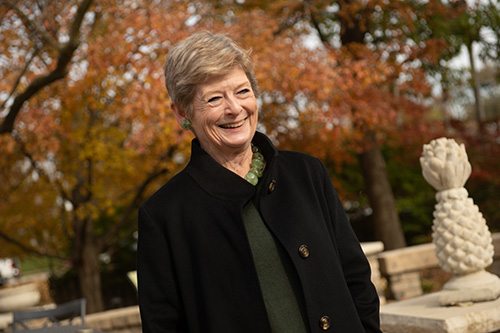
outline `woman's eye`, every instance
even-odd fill
[[[213,97],[209,99],[208,102],[211,103],[219,101],[221,97]]]
[[[245,94],[249,92],[250,92],[250,90],[246,88],[241,90],[237,93],[241,94]]]

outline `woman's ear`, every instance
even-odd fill
[[[171,109],[174,114],[175,117],[179,124],[180,124],[186,119],[187,119],[184,112],[178,108],[177,107],[174,103],[170,103],[170,105]]]
[[[192,130],[192,124],[190,119],[188,119],[183,111],[175,106],[175,104],[171,103],[171,108],[180,126],[185,130]]]

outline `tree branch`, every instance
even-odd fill
[[[5,0],[1,0],[0,3],[4,4],[8,7],[17,12],[21,19],[25,21],[27,25],[31,27],[31,29],[42,36],[54,49],[59,50],[61,48],[59,44],[53,37],[49,35],[45,29],[41,27],[35,22],[29,19],[29,17],[19,8],[14,4],[9,1]]]
[[[2,238],[6,241],[10,243],[15,245],[24,251],[41,256],[46,257],[54,258],[55,259],[68,260],[68,258],[58,255],[38,250],[19,241],[8,235],[2,231],[0,229],[0,238]]]
[[[318,21],[314,12],[310,11],[309,15],[310,17],[311,23],[317,32],[320,39],[323,44],[329,47],[330,47],[330,43],[328,39],[322,31]]]
[[[113,224],[113,227],[99,240],[98,245],[99,249],[103,250],[106,247],[113,243],[117,237],[119,231],[127,222],[130,218],[131,214],[138,208],[141,201],[142,201],[143,195],[147,188],[149,184],[153,181],[158,177],[166,173],[169,170],[162,168],[158,170],[149,174],[142,184],[138,186],[134,197],[124,213],[122,215],[118,222]]]
[[[33,156],[26,148],[26,146],[22,140],[19,136],[15,135],[14,137],[17,143],[18,143],[22,154],[29,160],[31,167],[39,173],[40,177],[45,178],[48,183],[52,183],[49,175],[43,169],[39,167],[38,163]],[[67,194],[64,190],[63,185],[59,182],[55,182],[56,186],[59,190],[62,198],[64,199],[68,199],[69,201],[69,197]]]
[[[62,47],[58,47],[59,53],[56,68],[47,74],[37,78],[27,87],[25,91],[18,95],[14,100],[9,112],[0,125],[0,134],[5,133],[9,133],[13,131],[15,121],[24,103],[44,87],[49,85],[52,83],[65,77],[67,73],[67,67],[71,60],[75,51],[78,47],[80,43],[79,38],[79,30],[85,14],[88,10],[93,0],[83,0],[80,5],[75,16],[70,32],[69,41]],[[1,0],[6,4],[6,0]]]
[[[76,41],[78,46],[79,42],[79,40],[78,42],[79,36],[80,28],[86,13],[90,7],[93,1],[94,0],[83,0],[79,7],[78,8],[72,26],[70,30],[70,41]]]
[[[142,201],[144,193],[151,182],[152,182],[157,178],[169,171],[165,168],[161,168],[157,170],[150,173],[142,183],[136,188],[134,197],[128,206],[126,210],[122,215],[118,222],[113,224],[113,227],[99,240],[98,247],[102,250],[114,242],[118,234],[118,232],[129,220],[131,215],[139,206]],[[175,147],[171,147],[158,159],[161,161],[166,159],[171,158],[175,150]]]
[[[289,9],[291,13],[290,14],[280,26],[273,33],[274,36],[278,36],[280,34],[284,31],[292,27],[303,18],[303,14],[302,10],[303,10],[306,4],[305,3],[301,3],[291,8],[287,8]]]
[[[36,170],[41,178],[45,180],[50,183],[51,182],[50,177],[39,165],[39,164],[32,155],[32,154],[28,152],[24,143],[18,135],[14,135],[15,140],[19,145],[21,153],[27,158],[30,164],[30,170]],[[64,260],[68,260],[68,258],[38,250],[33,247],[26,245],[4,233],[0,229],[0,237],[17,246],[23,250],[32,253],[42,256],[60,259]],[[60,194],[63,199],[69,200],[68,196],[65,192],[63,187],[61,183],[55,182],[56,186],[59,190]],[[64,226],[64,219],[63,222],[63,230],[69,238],[69,234]],[[61,209],[64,209],[64,205],[62,205]]]
[[[32,54],[31,55],[22,71],[15,81],[13,86],[9,95],[4,101],[0,107],[0,111],[4,109],[6,104],[14,94],[22,78],[27,71],[33,60],[38,53],[40,48],[36,48]]]

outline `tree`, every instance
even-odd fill
[[[13,86],[9,97],[5,99],[0,108],[0,112],[5,108],[7,103],[13,98],[12,105],[9,106],[7,114],[0,125],[0,134],[11,132],[14,128],[14,123],[16,118],[24,104],[39,91],[52,83],[65,77],[67,73],[67,67],[80,43],[80,28],[83,22],[84,16],[92,4],[92,0],[85,0],[80,3],[72,20],[68,26],[68,31],[64,33],[67,41],[60,43],[57,39],[57,30],[50,31],[44,25],[45,21],[41,24],[35,20],[30,19],[29,15],[8,0],[1,0],[0,4],[11,9],[12,13],[6,12],[7,19],[12,19],[12,15],[14,16],[13,21],[8,23],[15,25],[19,20],[23,21],[27,36],[33,35],[33,48],[28,60],[25,63],[25,67],[19,74]],[[23,88],[19,87],[22,78],[26,79],[25,74],[34,59],[40,52],[46,57],[45,61],[49,63],[56,62],[55,66],[46,66],[44,74],[38,76]],[[38,11],[44,11],[45,4],[41,3],[36,9],[33,3],[26,2],[25,6],[33,10],[33,15]],[[19,51],[14,47],[14,52]]]
[[[383,157],[376,139],[374,130],[362,120],[354,126],[358,126],[364,134],[364,149],[358,156],[364,180],[365,180],[365,186],[373,211],[374,216],[375,232],[378,239],[383,241],[385,248],[390,249],[404,247],[406,243],[397,211],[394,196],[388,180],[385,161]],[[340,38],[342,45],[346,47],[355,61],[360,61],[362,58],[358,52],[350,52],[350,49],[357,48],[357,45],[363,45],[365,41],[365,37],[368,33],[368,23],[364,22],[363,15],[369,15],[375,9],[367,7],[358,9],[359,13],[357,13],[353,16],[345,14],[339,15],[340,31]],[[346,9],[347,12],[351,11],[352,4],[347,0],[344,4],[340,5],[339,11]],[[319,25],[315,25],[320,35],[321,33]],[[353,108],[353,112],[358,112],[357,108]]]
[[[479,10],[481,13],[481,22],[485,28],[488,28],[484,30],[490,31],[490,38],[482,38],[482,49],[481,56],[483,59],[487,59],[497,61],[500,59],[500,6],[498,0],[490,0],[486,3],[481,2],[479,5]]]
[[[450,3],[454,13],[446,20],[446,24],[443,23],[442,16],[434,15],[435,19],[427,23],[428,27],[426,28],[431,30],[435,36],[446,39],[450,52],[444,53],[442,59],[448,60],[459,52],[462,46],[465,48],[468,59],[469,86],[473,93],[474,101],[473,113],[477,126],[477,132],[479,136],[484,136],[484,124],[486,120],[486,116],[480,84],[479,71],[477,64],[476,53],[478,53],[480,58],[483,62],[494,61],[498,61],[499,39],[500,35],[498,26],[500,22],[500,9],[497,1],[479,2],[470,3],[464,0],[460,0]],[[479,52],[474,52],[475,47],[479,48]],[[447,69],[444,65],[440,69]]]
[[[264,67],[267,75],[262,81],[274,83],[265,89],[262,106],[264,123],[281,147],[294,146],[321,156],[326,161],[335,156],[337,166],[350,158],[344,151],[356,153],[364,176],[366,191],[370,199],[378,239],[383,240],[388,249],[404,246],[405,242],[398,217],[396,205],[387,176],[380,148],[395,130],[409,130],[424,137],[427,108],[423,107],[424,100],[430,97],[430,86],[427,81],[429,72],[447,72],[440,62],[457,54],[456,44],[438,33],[448,19],[460,16],[463,12],[457,6],[439,1],[420,2],[413,1],[275,1],[271,3],[259,1],[232,2],[228,1],[206,1],[217,11],[213,16],[233,27],[250,11],[265,15],[267,24],[274,29],[272,36],[251,45],[258,45],[263,41],[272,44],[277,51],[267,58],[259,55],[258,64]],[[321,44],[315,48],[313,57],[303,46],[303,39],[314,34]],[[286,40],[295,46],[289,50],[289,58],[293,57],[292,64],[282,53],[286,47]],[[267,115],[273,115],[272,121],[265,120]],[[273,81],[268,76],[280,78]],[[207,5],[199,7],[207,11]]]
[[[2,149],[0,180],[0,236],[24,251],[67,260],[77,272],[81,294],[88,299],[88,312],[103,310],[99,255],[136,229],[136,209],[146,196],[182,167],[190,137],[180,131],[168,108],[168,101],[161,78],[165,43],[185,36],[185,3],[159,4],[139,1],[118,5],[111,1],[102,1],[89,9],[84,19],[79,48],[74,50],[66,75],[25,100],[11,131],[5,131],[0,138]],[[11,97],[37,81],[38,73],[51,73],[58,65],[52,45],[45,45],[42,39],[30,38],[30,26],[36,22],[54,39],[65,41],[74,10],[84,2],[45,1],[31,2],[25,1],[17,7],[2,7],[4,17],[8,18],[2,26],[2,33],[9,36],[11,55],[2,54],[3,59],[10,56],[23,64],[20,70],[10,72],[8,62],[2,62],[2,71],[7,74],[1,88],[4,106],[9,109]],[[106,219],[114,222],[106,225],[100,222]],[[31,21],[21,20],[23,12]],[[21,22],[28,25],[25,30]]]
[[[474,93],[475,109],[474,107],[479,136],[482,132],[482,123],[484,120],[485,116],[479,89],[479,83],[477,77],[477,68],[474,51],[474,44],[481,41],[481,30],[483,29],[481,16],[481,12],[470,6],[468,4],[465,0],[457,1],[457,5],[462,11],[462,15],[461,15],[455,19],[447,30],[451,35],[456,36],[459,43],[465,46],[468,54],[470,69],[470,85]]]
[[[330,135],[336,123],[349,123],[342,131],[347,138],[341,142],[350,142],[349,148],[357,153],[365,181],[365,186],[371,203],[377,238],[383,241],[388,249],[405,246],[405,241],[398,217],[396,205],[386,173],[384,160],[379,149],[379,141],[401,115],[423,110],[400,95],[420,96],[429,92],[423,71],[410,64],[424,49],[428,51],[434,45],[431,40],[422,47],[408,48],[408,40],[403,37],[409,23],[417,19],[416,13],[417,9],[404,2],[391,2],[373,1],[369,2],[349,1],[332,2],[328,1],[308,2],[275,2],[270,9],[279,25],[274,37],[284,34],[288,37],[302,35],[306,32],[316,34],[323,45],[323,50],[332,60],[330,64],[337,75],[331,74],[332,81],[316,80],[316,84],[331,85],[335,82],[342,82],[341,87],[336,86],[328,89],[331,93],[323,103],[329,108],[326,113],[319,108],[323,128],[319,127],[320,134],[315,137],[330,143],[339,138]],[[400,80],[408,75],[413,80]],[[405,58],[402,63],[397,56]],[[309,28],[304,28],[305,23]]]
[[[406,1],[387,2],[275,1],[182,1],[156,2],[139,0],[122,3],[107,0],[93,4],[82,21],[80,43],[67,66],[69,74],[42,89],[23,104],[11,131],[0,136],[2,151],[0,171],[0,236],[23,250],[68,260],[78,272],[82,292],[89,300],[90,312],[101,309],[98,257],[123,236],[135,230],[135,212],[140,202],[180,169],[186,161],[190,135],[180,131],[168,107],[169,100],[162,83],[162,60],[170,45],[198,29],[226,32],[245,47],[251,48],[262,93],[260,129],[266,131],[280,148],[304,151],[322,158],[333,174],[346,164],[365,158],[366,173],[371,173],[372,160],[384,166],[380,148],[392,144],[399,149],[408,142],[417,147],[430,135],[427,128],[428,110],[421,102],[430,95],[426,80],[427,68],[436,67],[444,52],[451,52],[447,41],[433,35],[429,24],[418,26],[424,17],[429,23],[436,11],[445,17],[449,8],[436,1],[425,3]],[[9,37],[9,47],[3,47],[0,56],[0,71],[6,74],[0,85],[0,97],[4,108],[0,117],[5,117],[15,95],[30,83],[35,77],[56,67],[56,51],[26,34],[17,11],[3,5],[1,33]],[[17,5],[27,16],[63,42],[76,5],[83,2],[40,1]],[[387,248],[402,246],[390,230],[379,234]],[[312,34],[323,43],[310,48],[302,41]],[[385,178],[366,174],[367,183]],[[374,211],[378,196],[371,193]],[[335,185],[342,191],[339,180],[334,178]],[[16,65],[10,68],[7,58]],[[382,189],[382,197],[390,193]]]

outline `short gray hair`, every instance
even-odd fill
[[[169,51],[166,58],[164,66],[165,78],[166,87],[172,102],[188,116],[192,116],[192,103],[196,89],[197,84],[202,84],[212,77],[229,73],[235,66],[240,67],[245,73],[250,83],[255,96],[258,97],[260,92],[253,68],[253,63],[250,57],[250,51],[244,50],[230,38],[222,34],[214,34],[208,31],[203,31],[194,34],[174,45]]]

